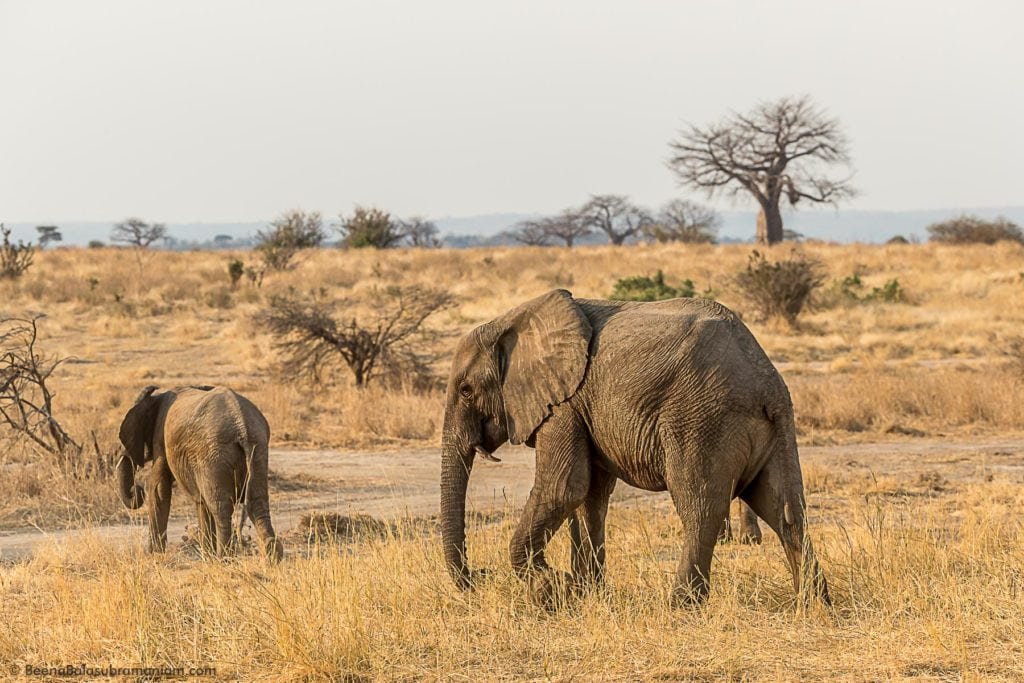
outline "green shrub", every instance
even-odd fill
[[[904,292],[899,283],[897,278],[888,281],[881,287],[875,287],[863,300],[870,301],[885,303],[897,303],[904,300]]]
[[[645,276],[635,276],[618,280],[609,298],[614,300],[633,301],[657,301],[682,297],[691,297],[695,295],[694,283],[688,279],[681,281],[677,288],[666,284],[663,272],[659,269],[653,278]]]
[[[861,279],[857,273],[844,278],[836,283],[836,290],[842,298],[855,301],[859,301],[861,297],[860,292],[863,286]]]
[[[398,246],[404,236],[401,225],[386,211],[374,208],[366,208],[357,206],[351,217],[342,217],[342,223],[338,229],[342,237],[342,246],[349,248],[364,248],[369,247],[384,249]]]
[[[867,302],[884,303],[897,303],[905,301],[905,293],[897,279],[888,280],[880,287],[874,287],[869,293],[864,293],[864,284],[858,274],[854,274],[834,282],[831,295],[827,295],[825,299],[830,299],[833,305],[846,302],[851,303],[863,303]]]

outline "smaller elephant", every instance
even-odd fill
[[[197,504],[201,545],[207,550],[223,555],[231,545],[233,507],[241,501],[243,524],[246,513],[252,519],[263,550],[273,561],[283,558],[283,548],[272,526],[269,507],[268,488],[269,425],[260,410],[246,398],[225,387],[193,386],[171,389],[157,393],[157,386],[146,386],[121,422],[119,435],[124,451],[117,465],[118,491],[124,506],[135,510],[148,500],[150,551],[160,552],[166,548],[172,484],[178,482]],[[154,462],[144,491],[135,482],[135,471],[150,459]]]

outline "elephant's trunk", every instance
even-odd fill
[[[474,458],[475,449],[453,434],[451,430],[445,428],[442,447],[441,480],[441,506],[440,510],[445,564],[456,585],[463,589],[470,588],[470,572],[467,562],[465,538],[465,505],[469,477]]]
[[[135,465],[131,459],[127,454],[123,454],[116,466],[116,474],[117,478],[119,495],[123,504],[129,509],[138,509],[143,504],[144,498],[144,493],[142,488],[135,484]]]

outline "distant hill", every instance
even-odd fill
[[[810,238],[842,242],[883,242],[896,235],[927,240],[926,226],[961,213],[971,213],[986,218],[1004,217],[1024,226],[1024,206],[1001,207],[897,211],[813,210],[784,213],[785,227]],[[448,245],[458,247],[494,243],[497,235],[523,220],[539,217],[538,213],[498,213],[464,217],[448,217],[433,219]],[[178,248],[211,245],[218,235],[231,236],[234,246],[245,246],[269,222],[168,223],[168,231]],[[722,211],[719,233],[721,241],[752,241],[755,233],[755,211]],[[66,245],[84,245],[93,240],[108,242],[113,221],[107,222],[67,222],[58,224]],[[34,241],[37,236],[35,225],[49,222],[40,221],[36,223],[8,223],[14,238]]]

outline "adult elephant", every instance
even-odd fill
[[[797,591],[806,580],[808,593],[828,602],[827,588],[805,531],[805,508],[790,395],[783,380],[745,325],[728,309],[710,300],[682,299],[646,303],[576,299],[566,290],[554,290],[472,330],[460,343],[453,358],[446,399],[441,468],[441,515],[445,562],[457,585],[467,589],[475,578],[467,564],[465,540],[465,497],[475,453],[487,459],[504,441],[536,448],[536,479],[509,547],[514,572],[548,591],[553,579],[544,559],[545,543],[568,517],[573,541],[571,580],[591,582],[603,579],[605,522],[609,498],[618,479],[647,490],[669,490],[685,530],[673,601],[681,604],[706,599],[713,550],[732,499],[738,495],[780,536]]]
[[[119,435],[124,451],[116,469],[119,495],[126,508],[137,509],[148,499],[150,551],[163,551],[166,546],[172,483],[177,482],[186,490],[197,505],[201,545],[208,550],[224,555],[231,542],[233,509],[238,502],[243,503],[242,521],[247,513],[252,520],[264,551],[275,561],[283,557],[283,548],[272,527],[268,494],[268,448],[270,433],[266,419],[253,403],[226,387],[192,386],[157,392],[157,386],[147,386],[121,422]],[[153,461],[144,492],[135,482],[135,471],[149,460]]]

